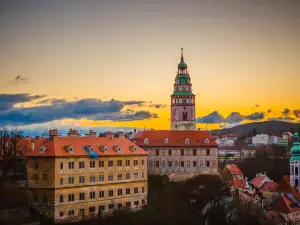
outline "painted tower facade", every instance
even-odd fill
[[[195,111],[195,96],[192,92],[192,86],[190,76],[187,67],[186,63],[184,62],[183,53],[183,49],[181,49],[181,60],[178,66],[178,71],[175,79],[174,90],[173,94],[171,96],[171,130],[196,130]]]
[[[300,193],[300,151],[299,134],[297,133],[294,134],[294,138],[293,147],[291,148],[290,167],[290,183],[292,187],[295,187]]]

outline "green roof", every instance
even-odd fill
[[[300,152],[300,143],[299,142],[295,142],[293,145],[293,146],[291,149],[292,154],[294,152]]]
[[[175,80],[180,82],[177,83],[179,84],[189,84],[188,81],[190,78],[187,74],[180,74],[182,75],[177,75],[177,76]]]
[[[192,92],[184,91],[176,91],[170,96],[195,96]]]
[[[187,64],[186,66],[185,62],[181,61],[178,65],[178,68],[181,69],[186,69],[187,68]]]
[[[290,161],[290,162],[295,161],[295,160],[300,161],[300,155],[295,155],[297,156],[291,156]]]

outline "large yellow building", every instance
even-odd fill
[[[147,204],[147,154],[144,150],[125,138],[115,138],[111,133],[107,133],[105,137],[96,137],[93,132],[86,136],[82,137],[74,135],[70,132],[68,137],[57,137],[57,130],[51,130],[49,139],[32,139],[30,151],[25,154],[28,158],[28,186],[32,193],[32,205],[37,209],[55,221],[82,219],[108,212],[114,209],[129,207],[133,209],[139,208]]]

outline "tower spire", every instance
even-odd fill
[[[181,48],[181,61],[183,62],[184,61],[183,54],[183,48]]]

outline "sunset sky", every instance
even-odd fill
[[[180,48],[184,48],[184,57],[189,69],[196,101],[197,127],[212,129],[249,122],[273,119],[300,122],[300,0],[253,0],[249,1],[233,0],[64,0],[43,1],[39,0],[1,0],[0,7],[0,126],[16,127],[34,134],[55,127],[64,132],[70,128],[76,128],[84,132],[89,129],[102,130],[138,128],[170,129],[170,102],[177,65],[180,59]]]

